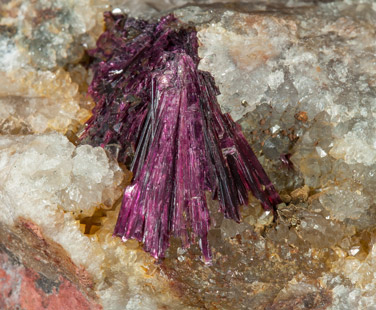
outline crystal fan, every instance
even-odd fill
[[[98,40],[96,49],[92,50],[94,76],[89,92],[97,104],[81,138],[83,143],[105,147],[119,146],[114,154],[120,162],[127,163],[134,175],[132,184],[125,189],[123,200],[114,234],[125,239],[134,238],[144,243],[145,250],[157,258],[163,257],[168,247],[171,234],[179,237],[186,248],[197,239],[206,262],[210,261],[211,253],[207,238],[210,225],[210,218],[205,192],[210,191],[213,199],[218,199],[221,211],[227,218],[240,221],[239,206],[247,203],[249,190],[260,200],[264,209],[272,211],[281,200],[241,131],[240,126],[233,121],[229,114],[222,114],[216,98],[219,92],[210,73],[199,70],[198,43],[195,30],[181,23],[170,14],[154,24],[120,15],[105,13],[106,30]]]

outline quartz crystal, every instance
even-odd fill
[[[40,214],[40,224],[48,213],[59,206],[65,211],[88,214],[92,213],[95,207],[105,200],[110,207],[119,196],[120,190],[115,186],[121,183],[123,176],[123,172],[115,162],[110,161],[102,148],[85,145],[76,148],[66,137],[54,132],[53,134],[20,136],[16,137],[2,135],[0,143],[0,163],[2,190],[4,197],[1,218],[3,222],[16,220],[19,214],[28,215],[36,220],[31,214]],[[20,186],[28,188],[29,195],[25,195],[25,191],[19,191]],[[10,206],[19,204],[25,206],[16,208]],[[34,204],[33,208],[29,208],[30,203]]]
[[[168,304],[175,304],[177,309],[182,309],[178,300],[166,291],[167,283],[161,277],[150,276],[154,269],[150,257],[139,248],[137,244],[128,243],[124,246],[120,240],[112,237],[113,228],[116,222],[117,212],[110,208],[121,195],[123,180],[128,178],[118,164],[107,156],[103,148],[84,145],[76,147],[63,135],[56,133],[52,134],[17,136],[0,136],[0,240],[6,244],[6,253],[12,252],[14,256],[19,257],[28,268],[36,269],[38,273],[33,278],[41,277],[40,281],[53,282],[57,289],[64,291],[64,285],[59,283],[69,282],[79,288],[71,288],[74,293],[81,292],[87,305],[82,309],[148,309],[157,301],[149,296],[148,290],[142,292],[142,287],[149,286],[156,288],[162,298],[156,303],[162,307]],[[13,290],[2,304],[5,291],[0,290],[0,305],[6,309],[18,297],[16,305],[23,305],[25,309],[41,309],[48,308],[48,297],[39,303],[39,294],[34,301],[31,288],[25,292],[25,281],[14,284]],[[75,301],[76,296],[69,295],[69,303]],[[4,261],[0,258],[0,267],[5,268]],[[26,300],[22,301],[22,294],[26,294]],[[92,231],[96,224],[98,229]]]
[[[1,3],[0,36],[0,134],[11,134],[41,133],[53,130],[62,132],[75,131],[90,117],[91,101],[82,90],[85,88],[85,81],[88,77],[86,69],[79,62],[85,54],[85,49],[95,45],[95,39],[102,30],[103,22],[101,16],[106,4],[100,1],[26,1],[10,0]]]
[[[49,71],[36,71],[30,68],[26,69],[21,68],[3,75],[0,79],[2,83],[0,87],[0,132],[3,134],[13,134],[44,133],[52,130],[64,133],[70,130],[76,131],[90,116],[89,108],[91,107],[91,101],[78,93],[78,85],[72,79],[69,73],[62,69],[53,72]]]
[[[222,114],[216,99],[218,92],[210,75],[197,69],[198,63],[196,32],[179,24],[171,14],[154,24],[106,12],[107,31],[99,38],[96,49],[91,52],[98,59],[90,92],[97,104],[82,136],[83,141],[95,145],[118,145],[117,159],[125,163],[132,156],[131,170],[134,174],[133,184],[125,190],[123,202],[114,234],[124,239],[135,238],[144,243],[144,248],[156,258],[163,257],[168,246],[171,234],[181,238],[185,249],[197,236],[206,262],[210,260],[211,253],[207,238],[210,225],[210,216],[204,191],[210,191],[220,202],[220,209],[226,217],[238,221],[240,217],[238,207],[248,202],[248,190],[260,200],[265,210],[273,210],[281,200],[243,135],[240,128],[228,114]]]
[[[6,67],[12,67],[29,63],[35,68],[43,70],[53,69],[59,66],[62,67],[66,65],[76,63],[80,60],[86,49],[95,45],[95,38],[102,30],[102,22],[101,13],[106,8],[107,2],[100,0],[66,1],[62,0],[52,1],[27,1],[11,0],[2,3],[2,21],[1,19],[2,30],[0,43],[1,51],[6,56],[0,60]]]

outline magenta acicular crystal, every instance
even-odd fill
[[[207,237],[210,225],[210,218],[205,192],[211,192],[213,199],[219,199],[220,210],[228,218],[240,221],[239,206],[247,203],[249,190],[260,200],[265,210],[273,210],[280,201],[279,196],[243,135],[239,125],[234,122],[228,114],[222,114],[216,98],[219,92],[210,73],[198,70],[198,44],[195,30],[183,25],[170,14],[155,23],[105,13],[107,29],[99,38],[96,49],[89,52],[94,58],[94,77],[89,92],[97,104],[81,138],[84,143],[105,146],[118,145],[120,149],[116,154],[119,161],[129,164],[134,177],[131,185],[126,188],[114,235],[127,239],[134,238],[144,243],[144,249],[157,258],[164,257],[171,235],[179,237],[186,248],[198,239],[205,261],[211,261],[211,252]]]

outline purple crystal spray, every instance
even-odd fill
[[[243,135],[239,125],[234,122],[228,114],[222,114],[216,98],[219,92],[210,73],[198,70],[198,44],[195,30],[180,24],[171,14],[154,24],[106,12],[106,30],[98,39],[97,48],[89,52],[94,58],[94,76],[89,92],[96,102],[92,118],[88,121],[86,129],[81,138],[83,142],[104,147],[115,144],[120,148],[116,155],[118,160],[129,165],[134,177],[131,185],[126,188],[114,234],[125,239],[134,238],[144,243],[144,249],[157,258],[163,257],[168,247],[171,234],[180,237],[185,248],[198,239],[205,260],[210,262],[211,252],[207,238],[210,225],[210,216],[205,196],[206,191],[211,192],[213,199],[219,199],[220,209],[226,217],[240,221],[239,206],[247,203],[249,190],[261,201],[264,210],[273,210],[280,201],[279,196]]]

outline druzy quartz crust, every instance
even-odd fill
[[[124,240],[134,238],[144,243],[144,249],[157,258],[164,257],[171,235],[181,238],[184,248],[198,240],[205,261],[210,262],[211,252],[207,237],[210,225],[210,216],[205,193],[210,192],[213,199],[218,199],[221,211],[227,218],[240,221],[239,206],[247,203],[249,190],[259,200],[265,210],[274,210],[280,199],[275,189],[242,133],[239,125],[234,122],[229,114],[222,114],[216,98],[219,92],[211,75],[207,72],[199,70],[198,43],[195,30],[181,23],[172,15],[165,16],[155,23],[148,22],[110,13],[105,13],[106,30],[98,40],[96,49],[92,50],[94,76],[89,92],[96,103],[93,114],[81,136],[82,142],[104,147],[111,151],[119,161],[127,164],[134,175],[132,184],[125,189],[121,208],[114,233]]]

